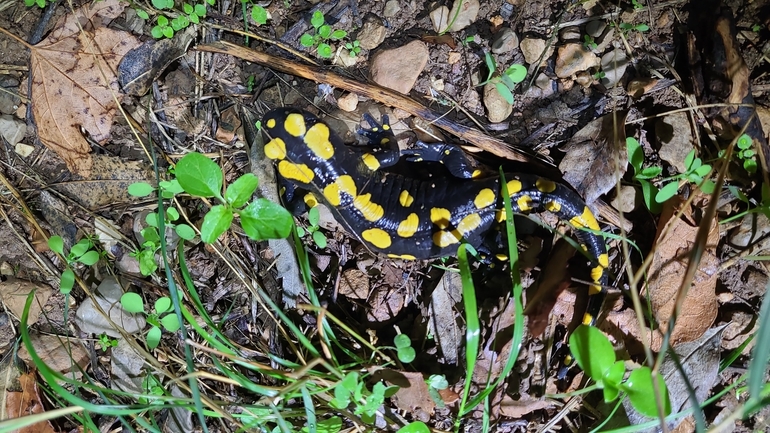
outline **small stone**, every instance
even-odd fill
[[[610,204],[617,210],[624,213],[632,212],[635,208],[638,201],[638,192],[636,188],[630,185],[621,186],[620,193]]]
[[[122,338],[120,338],[116,347],[112,348],[110,359],[111,371],[113,376],[111,385],[112,389],[120,390],[132,393],[141,393],[143,389],[142,385],[147,373],[144,371],[145,362],[142,356],[134,350],[132,346]]]
[[[120,259],[115,261],[116,268],[120,270],[122,273],[139,277],[143,277],[140,266],[139,260],[135,257],[128,254],[123,254]]]
[[[0,91],[0,114],[13,114],[16,110],[21,100],[17,97],[12,95],[5,92]]]
[[[386,18],[391,18],[395,16],[400,10],[399,2],[396,0],[390,0],[385,4],[384,13],[383,13]]]
[[[575,81],[580,85],[584,87],[589,87],[593,82],[593,78],[591,74],[589,72],[585,71],[581,71],[576,74]]]
[[[402,47],[381,51],[371,58],[370,72],[372,80],[378,84],[405,94],[411,90],[420,74],[427,64],[429,53],[427,46],[423,42],[415,40]]]
[[[645,94],[655,87],[659,81],[657,78],[641,77],[640,78],[636,78],[629,81],[626,89],[628,94],[634,99],[638,99]]]
[[[555,66],[555,72],[558,78],[568,78],[580,71],[585,71],[600,64],[600,60],[596,55],[591,52],[586,50],[580,43],[569,43],[559,48]]]
[[[601,60],[601,69],[606,75],[600,80],[604,86],[608,88],[613,87],[620,81],[625,72],[629,62],[629,60],[624,49],[617,48],[616,49],[604,55]]]
[[[445,31],[449,23],[449,8],[445,6],[441,6],[436,9],[430,12],[429,16],[435,32],[438,33]]]
[[[353,93],[349,93],[337,99],[338,105],[341,110],[349,112],[355,111],[357,107],[358,103],[358,96]]]
[[[448,55],[448,64],[452,64],[452,65],[457,63],[461,60],[462,56],[459,52],[450,52]]]
[[[525,60],[528,64],[535,64],[540,58],[546,48],[546,40],[535,38],[524,38],[520,44],[520,48],[524,56]],[[543,56],[543,62],[547,60],[550,54]]]
[[[491,49],[492,53],[497,54],[508,53],[519,47],[519,40],[515,32],[509,28],[505,28],[494,35],[491,44]]]
[[[597,38],[601,36],[606,28],[607,25],[605,21],[601,20],[594,20],[586,23],[586,33],[593,38]]]
[[[456,32],[464,29],[476,21],[480,7],[478,0],[455,0],[452,8],[448,15],[451,17],[456,17],[449,30],[451,32]]]
[[[655,134],[660,143],[660,149],[659,154],[660,158],[676,168],[680,174],[686,171],[684,161],[687,155],[693,148],[691,127],[688,114],[686,113],[674,113],[658,120],[655,125]]]
[[[86,298],[76,310],[75,321],[82,332],[98,335],[103,333],[116,338],[121,335],[94,306],[94,299],[116,325],[122,327],[127,334],[137,333],[145,327],[146,321],[142,314],[129,314],[120,303],[120,298],[123,293],[123,289],[114,277],[106,277],[97,289],[97,296]]]
[[[560,30],[559,35],[560,39],[565,42],[572,41],[578,41],[581,39],[581,35],[579,27],[575,26],[570,26],[564,28]]]
[[[366,21],[363,25],[358,33],[357,38],[359,41],[360,47],[367,50],[371,50],[379,46],[384,41],[386,34],[386,29],[382,22],[379,18],[374,18]]]
[[[338,55],[335,56],[333,63],[337,65],[345,67],[349,67],[354,66],[357,62],[357,56],[351,56],[350,52],[347,48],[341,47],[338,51]]]
[[[503,97],[497,89],[494,83],[487,83],[484,87],[484,97],[483,101],[484,105],[487,109],[488,117],[489,121],[493,123],[498,123],[504,121],[512,112],[512,105],[507,101]]]
[[[21,157],[24,158],[28,157],[34,151],[35,147],[24,143],[17,143],[15,146],[15,153]]]
[[[0,135],[12,146],[14,146],[22,140],[26,133],[26,126],[24,122],[9,115],[5,114],[0,116]]]

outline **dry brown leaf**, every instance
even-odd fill
[[[90,146],[81,133],[81,126],[96,142],[103,143],[110,137],[110,131],[117,109],[116,96],[120,97],[116,74],[119,62],[126,53],[140,44],[132,34],[105,28],[106,24],[122,13],[126,4],[116,0],[107,0],[85,6],[59,20],[48,37],[32,48],[30,56],[33,112],[36,121],[41,142],[60,156],[72,172],[89,178],[91,167]]]
[[[408,385],[400,388],[391,398],[394,403],[398,408],[409,412],[413,412],[418,408],[429,414],[433,414],[435,407],[435,403],[431,397],[429,391],[428,386],[422,374],[418,372],[410,372],[402,371],[401,374],[408,380]]]
[[[514,400],[508,395],[504,395],[500,407],[500,415],[518,419],[523,417],[528,414],[537,410],[545,409],[553,406],[553,403],[541,398],[535,398],[528,396],[524,396],[519,400]]]
[[[37,322],[43,307],[47,302],[52,293],[52,289],[48,286],[34,283],[24,280],[9,279],[0,283],[0,297],[6,309],[17,319],[21,318],[24,310],[27,298],[30,292],[36,291],[28,314],[28,324],[31,325]]]
[[[43,413],[45,410],[42,404],[34,373],[30,373],[19,376],[19,390],[7,390],[5,402],[8,419],[12,419],[30,415]],[[43,421],[14,431],[17,433],[53,433],[56,431],[52,426],[49,421]]]
[[[57,372],[66,373],[79,371],[78,366],[82,369],[86,367],[90,361],[89,354],[76,339],[69,339],[65,336],[33,334],[31,342],[35,352],[46,364],[50,368]],[[35,365],[25,345],[21,347],[18,353],[19,358],[29,366]]]
[[[677,208],[684,204],[666,206],[660,220],[653,261],[649,271],[650,281],[646,289],[649,295],[653,311],[660,325],[659,332],[666,332],[669,321],[673,313],[678,292],[690,258],[691,251],[695,243],[698,226],[693,214],[694,209],[706,209],[708,197],[693,200],[692,205],[686,208],[680,218],[674,219]],[[719,262],[715,252],[719,238],[718,223],[714,221],[699,222],[709,224],[710,228],[701,260],[678,316],[670,343],[675,345],[697,339],[712,325],[717,313],[717,300],[715,292],[719,266]],[[667,226],[671,226],[666,237],[659,238]],[[660,347],[652,347],[656,352]]]

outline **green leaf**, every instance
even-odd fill
[[[157,228],[159,224],[158,219],[158,214],[154,212],[150,213],[148,213],[145,217],[145,221],[150,227]]]
[[[627,393],[629,400],[634,408],[643,415],[652,418],[658,418],[658,408],[654,397],[655,393],[652,380],[652,376],[650,368],[645,366],[632,371],[627,381],[620,386]],[[657,376],[658,385],[662,395],[664,407],[663,414],[668,415],[671,411],[671,406],[667,388],[662,377]]]
[[[423,422],[419,421],[415,421],[406,425],[398,430],[397,433],[430,433],[431,431],[429,427]]]
[[[167,17],[163,15],[159,15],[157,19],[157,22],[158,26],[162,27],[166,27],[167,26],[169,22]]]
[[[522,65],[518,64],[514,64],[505,71],[505,75],[509,77],[514,83],[519,83],[523,82],[526,77],[527,72],[527,68]]]
[[[644,154],[643,149],[639,142],[635,138],[631,137],[627,137],[626,140],[628,159],[637,174],[641,170],[644,160]]]
[[[190,226],[186,224],[180,224],[175,227],[176,234],[181,238],[188,241],[194,239],[196,234],[194,230]]]
[[[606,372],[600,384],[602,386],[605,402],[611,402],[618,398],[620,391],[620,385],[625,372],[625,366],[623,361],[616,361]]]
[[[186,14],[192,14],[194,10],[193,6],[188,3],[184,3],[182,7],[183,12]]]
[[[738,139],[736,145],[737,143],[738,148],[745,150],[751,148],[753,143],[752,138],[747,134],[742,134]]]
[[[400,348],[411,347],[411,339],[405,334],[398,334],[394,339],[394,343],[395,347]]]
[[[747,196],[736,186],[732,185],[728,185],[727,187],[730,193],[736,198],[741,201],[745,203],[749,203],[749,200]]]
[[[300,44],[305,47],[309,48],[313,46],[314,44],[314,40],[312,36],[308,34],[303,34],[300,39]]]
[[[694,168],[693,165],[695,161],[695,151],[694,149],[689,152],[685,158],[684,162],[685,168],[686,166],[686,171],[689,171]],[[699,163],[698,166],[700,165]]]
[[[346,37],[347,36],[347,32],[343,30],[338,29],[338,30],[333,31],[331,35],[330,34],[331,39],[336,40],[340,40]]]
[[[155,245],[159,244],[160,238],[158,231],[155,227],[147,227],[140,232],[145,241]]]
[[[752,174],[756,173],[757,169],[758,169],[758,165],[756,161],[752,159],[746,159],[743,164],[744,168],[748,173]]]
[[[187,16],[190,21],[191,22],[195,24],[199,24],[200,20],[197,14],[191,14]]]
[[[141,9],[135,9],[136,14],[142,19],[145,20],[149,20],[149,16],[147,12],[145,10]]]
[[[167,7],[167,0],[151,0],[151,4],[157,9],[166,9]]]
[[[235,208],[239,208],[245,205],[250,200],[258,185],[258,180],[256,176],[250,173],[246,173],[233,182],[227,189],[225,195],[225,200]]]
[[[143,182],[137,182],[129,185],[128,190],[129,195],[136,197],[144,197],[148,196],[154,192],[155,192],[155,188],[151,185],[147,183]]]
[[[173,37],[174,33],[174,29],[170,27],[164,27],[162,30],[163,36],[164,36],[169,39]]]
[[[133,292],[126,292],[121,297],[120,302],[124,309],[129,313],[144,313],[144,306],[142,297],[138,294]]]
[[[657,195],[658,191],[657,187],[652,183],[645,180],[639,180],[642,190],[643,198],[646,206],[652,213],[656,214],[660,213],[661,207],[660,203],[656,202],[653,198]]]
[[[179,330],[181,326],[178,317],[174,314],[167,314],[161,318],[161,323],[164,329],[170,332],[175,332]]]
[[[74,272],[70,268],[66,268],[62,273],[60,280],[60,292],[63,294],[69,294],[74,286],[75,278]]]
[[[100,254],[96,251],[91,250],[87,252],[78,258],[79,262],[87,266],[91,266],[97,263],[100,258]]]
[[[331,36],[332,30],[331,26],[327,25],[324,25],[319,28],[318,29],[318,34],[321,38],[326,39],[327,39]]]
[[[163,32],[160,26],[154,26],[151,30],[151,34],[155,39],[159,39],[163,37]]]
[[[569,338],[570,349],[578,365],[593,379],[598,382],[602,381],[607,371],[612,367],[616,360],[615,352],[611,344],[606,335],[596,328],[591,326],[580,325]]]
[[[662,167],[652,166],[653,167],[648,167],[641,170],[636,176],[637,179],[652,179],[658,176],[662,173]]]
[[[90,249],[92,245],[90,241],[86,238],[82,239],[73,246],[70,251],[70,256],[74,258],[78,258],[84,254]]]
[[[314,227],[318,227],[320,220],[320,212],[317,206],[312,208],[308,211],[308,220],[310,225]]]
[[[646,24],[640,24],[635,27],[636,30],[641,32],[645,32],[649,30],[649,26]]]
[[[330,45],[324,43],[320,43],[317,48],[319,57],[323,58],[327,58],[327,59],[332,57],[332,49]]]
[[[164,313],[168,311],[172,308],[171,304],[171,300],[168,296],[164,296],[157,299],[154,305],[155,312],[159,314]]]
[[[190,23],[188,19],[184,16],[180,16],[176,18],[174,18],[171,22],[171,28],[175,31],[179,31],[187,27]]]
[[[311,18],[311,24],[314,28],[318,28],[324,24],[324,16],[322,12],[317,10],[318,11],[315,11]]]
[[[673,181],[674,182],[670,182],[661,188],[657,193],[655,197],[655,201],[662,204],[677,194],[679,186],[677,182]]]
[[[312,235],[312,238],[314,242],[318,247],[323,249],[327,247],[327,239],[324,233],[323,233],[319,231],[314,231]]]
[[[705,177],[706,176],[710,173],[711,169],[711,165],[706,164],[700,166],[694,170],[694,173],[701,177]]]
[[[184,192],[184,190],[176,179],[168,181],[163,181],[159,182],[159,187],[164,191],[170,192],[174,194],[178,194]]]
[[[223,180],[222,172],[217,164],[205,156],[197,152],[191,153],[182,158],[176,165],[176,178],[182,188],[188,193],[194,196],[203,197],[214,197],[221,198],[220,192],[222,188]]]
[[[232,210],[221,205],[215,205],[205,216],[200,230],[201,232],[201,239],[206,243],[214,243],[231,225],[233,218],[233,214]]]
[[[140,267],[140,273],[145,276],[148,276],[152,274],[158,269],[158,265],[155,261],[155,255],[153,250],[145,249],[138,252],[137,257],[139,261]]]
[[[320,433],[337,433],[341,431],[343,423],[341,417],[333,416],[329,418],[322,419],[317,422],[315,432]],[[302,433],[308,433],[312,430],[306,425],[299,431]]]
[[[153,326],[148,333],[146,339],[146,343],[149,350],[153,350],[158,347],[161,339],[161,335],[162,335],[161,331],[157,326]]]
[[[62,256],[64,256],[63,245],[63,239],[59,236],[51,236],[48,241],[48,245],[51,250],[57,253]]]
[[[513,104],[514,100],[513,95],[510,89],[502,83],[499,82],[495,84],[496,89],[501,96],[510,104]]]
[[[279,205],[263,198],[259,198],[251,203],[239,213],[241,224],[246,234],[253,240],[276,239],[287,237],[291,231],[293,224],[293,219],[290,213],[285,209]]]
[[[358,372],[348,372],[340,383],[341,386],[351,394],[357,390],[358,386]]]
[[[399,359],[402,363],[409,363],[413,362],[416,357],[416,351],[411,347],[404,347],[406,348],[401,348],[397,350],[397,355]]]
[[[485,52],[485,62],[489,72],[488,75],[486,82],[487,80],[488,82],[496,71],[496,64],[494,59],[489,52]]]
[[[262,25],[266,24],[267,18],[267,11],[262,6],[256,5],[252,9],[251,15],[254,22],[258,25]]]
[[[712,181],[710,180],[706,180],[700,187],[701,191],[706,194],[712,194],[716,188],[716,184]]]
[[[205,4],[196,4],[194,8],[195,15],[202,18],[206,16],[207,12]]]
[[[177,210],[173,207],[169,207],[166,211],[166,217],[167,221],[173,222],[178,220],[180,216]]]

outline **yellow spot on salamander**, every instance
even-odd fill
[[[276,159],[281,160],[285,159],[286,155],[286,148],[285,143],[282,139],[278,138],[274,138],[269,142],[265,146],[265,154],[268,158],[276,160]]]
[[[547,211],[554,213],[559,213],[561,209],[561,204],[556,201],[548,201],[550,202],[546,202],[544,206]]]
[[[522,188],[522,183],[518,180],[514,180],[507,181],[507,185],[508,191],[510,196],[521,191],[523,187]]]
[[[506,213],[505,209],[500,209],[496,211],[495,216],[495,221],[498,222],[502,222],[506,220]]]
[[[496,197],[494,192],[489,188],[484,188],[477,194],[474,200],[474,204],[477,209],[482,209],[488,207],[496,202]]]
[[[309,149],[318,157],[324,160],[328,160],[334,156],[334,148],[329,140],[330,132],[328,127],[324,124],[320,123],[316,123],[307,131],[304,137],[304,140]]]
[[[442,230],[435,233],[432,238],[434,244],[439,247],[444,248],[449,246],[460,242],[460,240],[454,233],[444,230]]]
[[[407,216],[407,218],[401,221],[397,229],[398,235],[403,238],[407,238],[413,236],[416,232],[419,226],[419,219],[416,213],[412,213]]]
[[[284,129],[291,135],[295,137],[300,137],[304,135],[306,131],[306,124],[303,115],[298,113],[292,113],[288,115],[284,121]]]
[[[605,270],[609,265],[608,254],[604,253],[597,257],[598,265],[591,269],[591,278],[593,282],[599,282],[603,275]]]
[[[380,163],[374,155],[369,153],[366,153],[362,156],[362,160],[367,167],[368,168],[372,171],[377,171],[380,167]]]
[[[279,174],[286,179],[293,180],[306,184],[311,183],[314,178],[314,172],[304,164],[296,164],[285,160],[279,161],[278,168]]]
[[[367,193],[367,194],[360,195],[354,198],[353,204],[355,208],[359,210],[367,221],[374,222],[382,218],[384,214],[384,210],[382,206],[371,201],[371,194]]]
[[[474,213],[468,215],[463,218],[457,226],[457,230],[461,235],[462,237],[466,237],[476,229],[480,226],[482,220],[479,214]]]
[[[471,175],[472,178],[477,178],[481,176],[482,175],[482,171],[478,169],[477,169],[473,171]]]
[[[504,254],[496,254],[495,257],[498,261],[504,262],[508,260],[508,256]]]
[[[584,313],[583,319],[582,321],[584,325],[589,326],[593,323],[593,316],[590,314],[586,313],[585,315]]]
[[[430,217],[431,221],[441,229],[446,229],[450,224],[451,220],[451,216],[450,211],[444,208],[432,208],[430,211]]]
[[[303,198],[304,201],[308,207],[312,208],[318,205],[318,201],[314,194],[310,193],[307,193]]]
[[[527,195],[523,195],[517,199],[517,204],[519,208],[519,211],[526,213],[532,210],[532,199],[531,197]]]
[[[384,146],[385,145],[389,143],[390,141],[391,140],[387,138],[383,138],[380,140],[380,144]]]
[[[574,226],[578,228],[587,228],[593,230],[601,230],[593,214],[590,209],[586,206],[584,209],[582,214],[571,219],[570,218],[570,223]]]
[[[342,175],[323,189],[324,196],[331,206],[338,207],[342,201],[341,192],[345,192],[352,197],[355,197],[357,190],[356,186],[351,176],[347,175]]]
[[[540,178],[538,178],[536,182],[536,188],[540,191],[544,193],[548,193],[553,192],[556,188],[556,184],[552,181],[546,179]]]
[[[390,235],[385,231],[381,229],[377,228],[374,228],[365,230],[361,233],[362,238],[376,247],[380,249],[384,249],[389,248],[392,242]]]
[[[275,128],[276,124],[276,120],[273,118],[271,118],[267,120],[266,125],[267,128],[271,129]]]
[[[399,203],[404,207],[410,207],[414,201],[414,197],[410,195],[410,193],[406,190],[402,190],[399,196]]]
[[[386,255],[390,258],[396,259],[411,260],[416,260],[416,257],[412,255],[406,254],[401,255],[391,254]]]

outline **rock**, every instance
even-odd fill
[[[605,21],[601,20],[594,20],[586,23],[586,33],[593,38],[597,38],[601,36],[606,28],[607,25]]]
[[[16,154],[23,158],[25,158],[31,155],[35,148],[33,146],[22,143],[17,143],[15,146],[14,150]]]
[[[449,21],[449,8],[446,6],[441,6],[436,9],[432,10],[429,15],[431,22],[436,33],[441,33],[445,31],[448,25]]]
[[[575,26],[567,26],[569,27],[562,28],[559,33],[559,37],[562,41],[566,42],[573,41],[581,41],[581,35],[579,27]]]
[[[378,84],[397,91],[406,94],[411,90],[420,74],[427,64],[429,53],[427,46],[422,42],[415,40],[402,47],[381,51],[374,55],[371,61],[370,69],[371,79]]]
[[[382,22],[379,18],[374,18],[366,21],[361,28],[357,35],[357,38],[360,44],[360,47],[367,50],[371,50],[379,46],[384,41],[386,34],[386,29]]]
[[[629,81],[626,88],[627,92],[632,98],[637,99],[641,98],[645,94],[655,87],[660,80],[656,78],[643,77],[639,77]]]
[[[354,93],[349,93],[337,99],[338,105],[341,110],[349,112],[355,111],[358,104],[358,96]]]
[[[26,133],[26,126],[24,122],[8,114],[0,115],[0,135],[12,146],[14,146],[22,140]]]
[[[512,112],[512,105],[506,101],[498,91],[494,83],[487,83],[484,87],[484,95],[483,100],[484,104],[487,109],[489,121],[493,123],[498,123],[504,121]]]
[[[143,381],[147,374],[144,370],[144,358],[139,354],[123,339],[119,339],[116,347],[112,348],[110,359],[112,378],[112,389],[119,390],[131,393],[141,393],[143,390]]]
[[[13,114],[16,110],[20,102],[19,98],[5,92],[0,92],[0,113],[5,114]]]
[[[520,44],[520,48],[524,56],[525,60],[528,64],[535,64],[546,49],[546,40],[537,38],[531,38],[529,37],[522,40]],[[542,61],[545,62],[550,55],[552,49],[549,49],[549,52],[543,57]]]
[[[629,62],[625,50],[617,47],[616,49],[604,55],[601,60],[601,69],[606,75],[600,80],[604,86],[608,88],[613,87],[620,81],[625,72]]]
[[[354,66],[357,62],[357,56],[351,56],[350,52],[347,48],[341,47],[338,51],[338,55],[335,56],[333,63],[337,65],[345,67],[349,67]]]
[[[515,32],[509,28],[505,28],[494,35],[491,44],[491,51],[495,54],[508,53],[519,47],[519,40]]]
[[[638,201],[638,192],[636,188],[630,185],[623,185],[620,190],[620,194],[612,200],[611,205],[613,207],[617,210],[624,213],[628,213],[634,210]]]
[[[456,32],[461,30],[471,25],[477,18],[480,6],[478,0],[455,0],[451,12],[445,5],[431,11],[430,16],[434,29],[437,33]]]
[[[655,133],[660,143],[660,149],[659,154],[660,158],[676,168],[679,173],[683,173],[686,169],[684,162],[686,156],[693,149],[691,127],[687,113],[674,113],[658,120],[655,125]]]
[[[94,298],[116,325],[122,327],[127,334],[137,333],[145,327],[147,320],[140,314],[131,314],[125,311],[120,303],[120,298],[123,293],[123,289],[114,277],[106,277],[97,289],[96,296],[85,299],[76,312],[75,320],[82,332],[98,335],[104,333],[113,337],[117,337],[121,335],[94,306]]]
[[[135,257],[128,254],[123,254],[120,259],[115,261],[116,268],[120,270],[122,273],[139,277],[145,277],[141,274],[141,270],[139,260]]]
[[[558,78],[568,78],[580,71],[584,71],[599,65],[600,60],[596,55],[591,52],[586,50],[580,43],[569,43],[559,48],[556,60],[555,71]]]
[[[577,73],[575,77],[575,81],[580,85],[584,87],[589,87],[593,82],[593,77],[589,72],[585,71],[581,71]]]
[[[400,10],[399,1],[395,0],[389,0],[385,5],[384,11],[383,15],[387,18],[391,18],[395,16]]]

